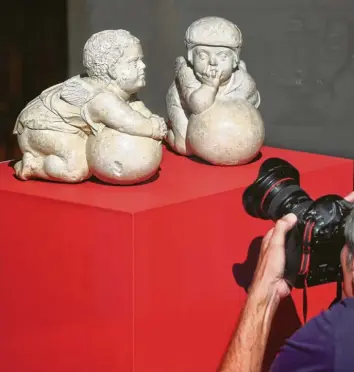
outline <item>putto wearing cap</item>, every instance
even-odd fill
[[[188,28],[185,35],[185,42],[188,50],[197,45],[222,46],[235,50],[242,46],[242,34],[239,28],[231,22],[225,19],[218,17],[206,17],[193,22]]]
[[[217,103],[230,102],[236,100],[246,101],[254,108],[258,108],[261,100],[255,82],[248,72],[244,61],[240,60],[240,55],[243,38],[240,29],[230,21],[223,18],[213,16],[198,19],[189,26],[185,34],[185,43],[187,50],[187,58],[181,57],[176,58],[176,77],[169,89],[166,98],[167,110],[169,118],[169,129],[167,137],[167,141],[174,151],[184,155],[196,155],[188,144],[188,127],[191,116],[204,114],[212,105],[215,109]],[[235,163],[239,161],[232,159],[223,161],[223,164],[230,163]],[[261,139],[257,143],[261,141],[264,132],[260,131],[257,135]],[[216,147],[220,148],[220,144],[214,143]],[[255,146],[250,139],[250,145]]]

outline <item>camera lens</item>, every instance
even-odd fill
[[[299,185],[299,172],[290,164],[282,159],[274,158],[270,158],[262,164],[257,178],[254,183],[249,186],[245,191],[243,195],[243,204],[247,213],[254,217],[265,219],[271,219],[275,221],[279,219],[287,213],[294,213],[300,218],[311,205],[313,201],[303,189]]]

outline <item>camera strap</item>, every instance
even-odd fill
[[[307,276],[310,265],[310,256],[311,244],[313,229],[315,225],[315,221],[309,220],[306,223],[305,227],[302,242],[303,240],[302,249],[302,257],[300,266],[298,274],[299,275]],[[305,281],[306,283],[306,279],[305,277]]]
[[[305,227],[302,242],[303,240],[302,251],[302,257],[299,272],[298,274],[304,276],[303,302],[303,311],[304,323],[306,323],[307,319],[307,277],[310,265],[310,256],[311,244],[313,229],[315,225],[315,221],[309,220],[306,223]]]
[[[304,325],[307,321],[307,312],[308,308],[307,295],[307,281],[305,277],[303,292],[303,311]]]

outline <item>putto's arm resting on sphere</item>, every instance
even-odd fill
[[[195,114],[199,114],[207,109],[214,103],[216,95],[218,91],[218,83],[214,84],[214,87],[212,84],[208,85],[199,81],[196,77],[193,70],[187,63],[184,57],[178,57],[176,61],[176,80],[178,88],[181,94],[184,101],[188,106],[191,113]]]
[[[136,111],[142,115],[146,118],[150,118],[153,114],[152,113],[145,105],[141,100],[137,99],[133,101],[131,101],[129,102],[129,106],[135,111]]]
[[[217,92],[217,87],[210,85],[202,84],[199,89],[198,89],[191,94],[189,100],[189,105],[190,109],[193,114],[199,114],[205,111],[213,105]]]
[[[136,111],[126,103],[114,95],[105,94],[103,95],[99,95],[88,104],[88,109],[94,121],[103,123],[106,126],[124,133],[132,135],[163,139],[165,132],[162,127],[164,120],[156,116],[152,116],[151,118],[147,118],[137,111]]]

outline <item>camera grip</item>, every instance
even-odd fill
[[[286,237],[285,252],[286,258],[284,274],[284,278],[292,287],[296,286],[297,279],[301,264],[302,257],[301,244],[301,235],[296,225],[293,229],[288,232]]]

